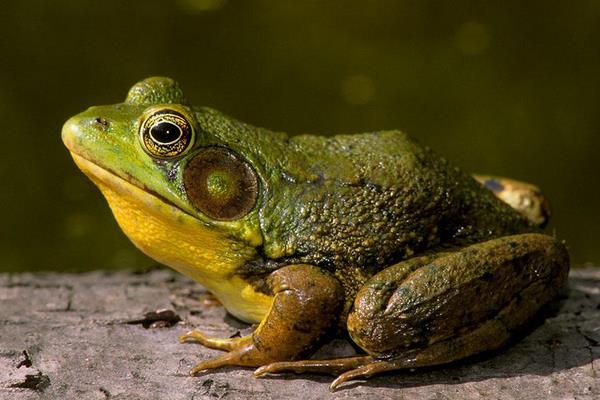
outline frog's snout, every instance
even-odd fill
[[[88,136],[109,130],[111,124],[110,120],[102,116],[98,113],[94,113],[93,107],[84,113],[75,116],[66,121],[63,126],[61,134],[63,142],[68,149],[72,152],[79,153],[82,151],[82,144],[86,142],[86,136]]]
[[[79,116],[74,116],[65,122],[62,128],[61,136],[64,144],[71,152],[76,151],[76,143],[80,141],[79,139],[81,136],[81,122]]]

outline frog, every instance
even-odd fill
[[[210,291],[231,315],[256,327],[250,335],[228,338],[209,337],[196,328],[178,339],[222,351],[222,355],[201,361],[189,372],[193,376],[226,366],[254,367],[254,377],[292,373],[334,374],[331,391],[348,381],[367,378],[380,373],[445,365],[481,354],[500,351],[521,335],[565,286],[570,264],[566,244],[541,230],[548,217],[547,203],[536,186],[506,178],[469,174],[403,132],[394,130],[324,136],[306,134],[292,135],[247,124],[208,107],[192,106],[177,81],[166,77],[151,77],[134,84],[122,103],[92,107],[70,118],[63,126],[62,139],[77,166],[94,182],[106,199],[121,229],[142,252],[192,279]],[[325,359],[310,358],[320,346],[338,335],[349,340],[357,350],[356,355]]]

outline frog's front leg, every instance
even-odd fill
[[[311,361],[283,362],[260,368],[259,374],[286,371],[345,372],[332,383],[332,389],[347,380],[370,376],[384,371],[444,364],[503,346],[530,321],[538,310],[555,296],[566,281],[569,266],[568,253],[563,245],[550,236],[539,234],[523,234],[495,239],[456,250],[413,259],[391,266],[372,277],[358,293],[347,324],[351,339],[370,355],[346,364],[346,368],[340,368],[344,359]]]
[[[268,276],[267,282],[274,295],[272,305],[266,317],[259,325],[252,335],[241,338],[227,339],[218,339],[208,338],[195,330],[180,337],[181,341],[194,341],[211,348],[230,351],[219,357],[201,362],[189,372],[194,375],[202,371],[229,365],[250,366],[260,366],[277,361],[292,360],[310,352],[328,332],[337,327],[337,321],[342,310],[344,299],[344,293],[341,285],[335,277],[326,271],[306,264],[285,266]]]

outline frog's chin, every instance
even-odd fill
[[[238,268],[250,259],[256,256],[256,250],[252,247],[239,247],[226,233],[199,220],[159,197],[135,185],[81,156],[71,152],[76,164],[99,188],[107,200],[120,227],[134,244],[143,252],[155,260],[176,270],[198,282],[214,293],[228,311],[240,319],[250,322],[259,322],[266,313],[271,301],[269,296],[256,292],[254,288],[236,274]]]

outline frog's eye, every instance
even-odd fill
[[[159,110],[147,112],[145,117],[140,126],[140,140],[145,151],[151,156],[165,159],[175,157],[180,155],[190,148],[194,138],[194,130],[191,124],[183,114],[177,111],[170,109],[161,109]]]
[[[232,152],[224,148],[212,147],[194,156],[186,165],[183,174],[184,185],[188,198],[194,207],[211,218],[218,220],[234,220],[242,217],[252,210],[256,202],[258,194],[258,179],[254,170],[248,163]]]

